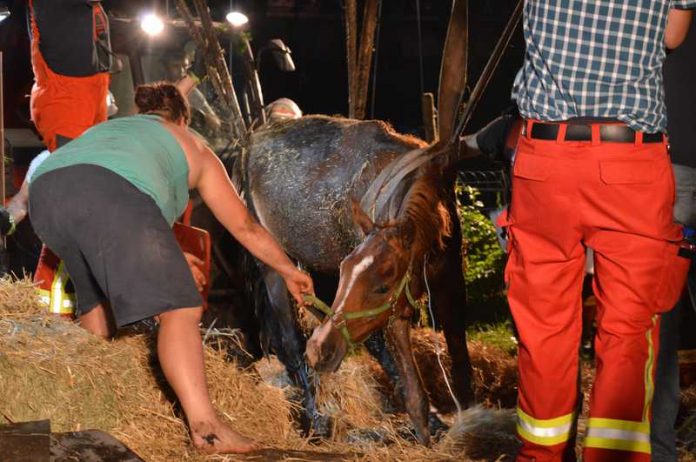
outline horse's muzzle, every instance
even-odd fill
[[[340,333],[331,322],[325,322],[314,330],[312,335],[307,343],[306,352],[306,356],[310,366],[320,372],[334,372],[339,368],[341,363],[347,352],[347,345],[344,339]]]

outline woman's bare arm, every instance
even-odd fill
[[[203,200],[223,226],[246,248],[256,257],[280,273],[287,285],[289,290],[298,303],[303,304],[302,294],[313,293],[313,287],[311,279],[306,273],[299,271],[272,236],[252,217],[243,203],[228,176],[221,162],[209,148],[204,148],[200,156],[201,167],[195,186],[198,190]]]

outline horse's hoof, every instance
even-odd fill
[[[430,434],[428,433],[416,430],[412,425],[405,425],[407,426],[402,426],[397,429],[397,433],[401,439],[412,442],[416,442],[421,444],[424,446],[429,447],[431,443]]]
[[[318,442],[330,438],[332,433],[333,421],[331,417],[320,414],[315,414],[312,418],[308,429],[303,431],[304,436],[308,437],[311,442]]]
[[[429,431],[431,436],[437,439],[443,434],[449,430],[449,426],[441,420],[440,416],[435,412],[430,412],[428,418],[428,425]]]

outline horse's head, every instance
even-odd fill
[[[365,240],[341,262],[339,284],[334,301],[323,324],[315,329],[307,345],[307,357],[311,366],[320,371],[335,371],[350,348],[363,341],[374,331],[385,326],[390,318],[396,316],[410,316],[413,302],[411,287],[418,289],[417,276],[422,270],[414,265],[421,265],[424,255],[431,247],[443,245],[443,237],[449,233],[449,215],[440,201],[435,184],[424,183],[422,187],[412,187],[404,200],[396,219],[384,225],[376,225],[355,201],[352,205],[353,219],[365,235]]]

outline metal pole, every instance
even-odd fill
[[[452,138],[453,141],[463,134],[477,104],[480,100],[502,57],[522,16],[524,0],[518,0],[518,1],[506,26],[479,78],[460,117]]]

